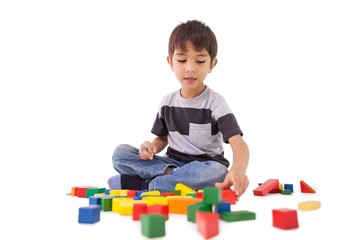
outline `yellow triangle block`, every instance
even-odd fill
[[[313,210],[317,209],[321,207],[321,205],[320,201],[314,200],[308,200],[310,201],[306,201],[298,203],[298,209],[301,210]]]

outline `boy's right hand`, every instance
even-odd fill
[[[143,160],[152,160],[155,154],[157,149],[156,145],[153,144],[148,141],[145,141],[144,143],[140,145],[139,154],[140,158]]]

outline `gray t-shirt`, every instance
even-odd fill
[[[180,90],[176,91],[165,96],[162,100],[155,120],[151,132],[158,136],[163,136],[167,135],[169,146],[167,150],[166,155],[175,159],[183,161],[192,161],[196,160],[201,161],[211,160],[219,162],[228,167],[230,162],[224,156],[224,151],[223,142],[228,143],[229,138],[237,134],[243,135],[234,115],[223,97],[206,86],[206,88],[197,98],[187,99],[181,97]]]

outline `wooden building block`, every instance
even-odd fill
[[[141,220],[141,231],[142,235],[151,238],[161,237],[165,236],[165,225],[166,219],[165,221],[165,216],[158,214],[142,214],[140,218]]]
[[[308,185],[305,181],[301,180],[300,183],[301,192],[304,193],[316,193],[316,191]]]
[[[147,204],[145,203],[134,203],[133,206],[133,212],[132,217],[133,215],[133,220],[140,220],[141,215],[143,214],[147,214]]]
[[[169,218],[169,207],[168,205],[156,204],[154,205],[148,206],[147,213],[150,214],[159,214],[165,216],[165,219],[168,220]]]
[[[204,202],[200,202],[192,204],[187,207],[187,221],[195,223],[196,221],[196,213],[197,211],[212,212],[212,205],[203,203]]]
[[[79,208],[78,219],[78,223],[92,224],[97,222],[100,221],[100,206],[98,205],[88,205],[90,206],[81,207]]]
[[[263,196],[267,195],[270,191],[276,188],[278,189],[279,185],[279,180],[277,179],[270,179],[263,183],[255,189],[253,191],[254,195],[259,196]]]
[[[189,197],[168,197],[169,213],[182,214],[187,214],[187,207],[192,204],[197,203],[202,201],[201,199]]]
[[[223,212],[220,215],[221,219],[227,222],[241,221],[248,220],[253,220],[257,217],[256,216],[255,212],[247,211],[243,210],[243,211]]]
[[[222,189],[214,187],[205,187],[203,190],[203,202],[207,204],[215,205],[219,204],[222,200]]]
[[[298,209],[301,210],[313,210],[317,209],[321,207],[321,205],[320,201],[314,200],[309,200],[307,201],[306,201],[298,203]]]
[[[181,196],[185,196],[190,193],[191,194],[196,193],[196,191],[189,187],[184,184],[180,183],[177,183],[175,187],[175,190],[179,190],[181,195]]]
[[[290,229],[294,229],[299,227],[298,219],[297,215],[297,211],[293,209],[283,208],[279,208],[281,209],[274,209],[272,210],[273,226],[279,228],[286,230]]]
[[[206,239],[212,238],[213,237],[219,234],[219,221],[220,217],[218,213],[214,213],[198,211],[196,213],[196,221],[197,229],[202,236]]]

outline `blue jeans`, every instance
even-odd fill
[[[114,168],[119,174],[135,175],[140,177],[143,179],[148,179],[153,178],[149,184],[149,191],[156,190],[163,192],[175,189],[176,183],[182,183],[195,190],[199,190],[205,187],[213,187],[216,182],[222,182],[228,172],[227,166],[211,160],[207,161],[196,161],[186,162],[177,160],[166,156],[162,157],[157,155],[156,154],[152,160],[143,160],[138,156],[139,149],[127,144],[120,144],[115,150],[112,159]],[[164,171],[169,167],[177,167],[176,171],[170,174],[164,175]]]

